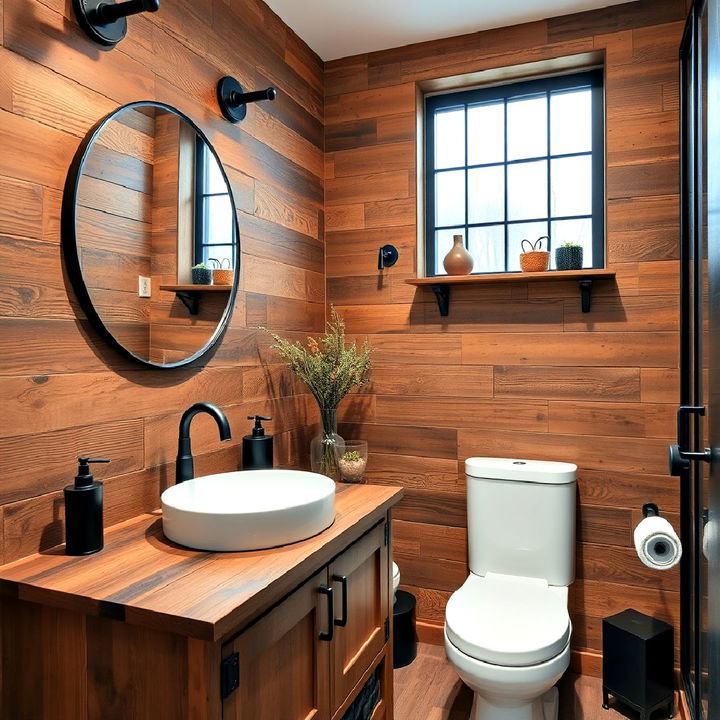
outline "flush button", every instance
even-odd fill
[[[528,464],[524,461],[513,461],[513,463],[511,464],[518,465],[523,465]]]

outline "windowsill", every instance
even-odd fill
[[[516,272],[453,276],[443,276],[409,279],[404,280],[408,284],[420,287],[430,287],[435,293],[437,299],[440,316],[447,316],[449,310],[450,288],[455,285],[469,285],[499,283],[565,280],[578,280],[580,289],[583,312],[589,312],[590,308],[592,283],[594,279],[607,278],[614,278],[616,274],[614,270],[600,269],[585,269],[581,270],[534,272]]]

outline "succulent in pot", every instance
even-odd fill
[[[207,267],[203,262],[192,267],[191,269],[192,283],[198,285],[211,285],[213,280],[213,273],[212,269]]]
[[[555,250],[555,262],[557,270],[578,270],[583,268],[583,247],[577,243],[569,242],[562,245]]]

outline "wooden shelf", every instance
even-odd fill
[[[449,311],[450,287],[457,285],[469,285],[561,280],[577,280],[581,297],[582,312],[586,313],[590,311],[591,303],[591,292],[594,279],[599,278],[615,278],[615,271],[603,269],[533,272],[528,273],[520,272],[455,276],[442,276],[426,278],[406,279],[405,283],[419,287],[430,287],[435,293],[439,310],[441,316],[447,316]]]
[[[187,285],[161,285],[159,289],[162,290],[178,292],[228,292],[232,290],[232,285],[203,285],[189,284]]]
[[[199,311],[200,301],[201,295],[208,292],[215,293],[229,293],[232,289],[233,285],[210,285],[190,284],[178,285],[159,285],[160,290],[175,292],[176,296],[185,306],[191,315],[197,315]]]

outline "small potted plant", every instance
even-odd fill
[[[213,274],[212,269],[207,267],[204,263],[199,263],[191,268],[192,283],[198,285],[211,285],[213,280]]]
[[[555,249],[555,261],[557,270],[578,270],[583,268],[583,249],[581,245],[572,242],[568,242]]]
[[[366,441],[358,440],[360,441],[345,441],[336,445],[336,452],[339,475],[342,482],[351,483],[362,483],[368,457],[368,445]]]

